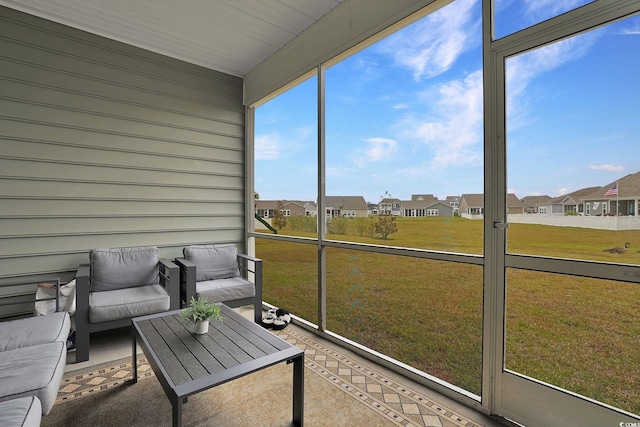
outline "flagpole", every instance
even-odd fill
[[[616,181],[616,189],[617,187],[616,196],[616,218],[617,218],[619,214],[618,209],[619,211],[619,191],[620,193],[619,185],[619,181]]]

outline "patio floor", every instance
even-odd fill
[[[280,337],[305,349],[306,357],[306,368],[314,371],[341,389],[350,393],[358,400],[368,405],[372,411],[384,412],[389,421],[389,425],[436,427],[462,426],[469,427],[480,426],[493,427],[504,426],[500,422],[482,414],[388,369],[363,358],[356,354],[331,342],[322,339],[293,324],[281,331],[274,332]],[[86,371],[92,367],[127,357],[131,354],[131,337],[127,328],[92,334],[91,345],[91,358],[88,362],[76,363],[74,353],[70,351],[65,372]],[[253,317],[252,309],[239,309],[248,319]]]

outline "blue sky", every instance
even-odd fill
[[[482,70],[480,0],[458,0],[327,70],[326,75],[326,195],[363,195],[367,201],[378,202],[385,193],[406,201],[413,194],[455,195],[483,192]],[[508,189],[520,196],[545,194],[555,196],[590,186],[605,185],[640,168],[640,18],[636,16],[507,60],[508,160]],[[316,81],[315,77],[256,109],[256,190],[262,199],[316,200],[317,163]],[[589,2],[582,0],[502,0],[497,2],[496,35],[500,37]]]

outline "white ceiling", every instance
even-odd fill
[[[0,4],[11,8],[175,58],[237,76],[242,77],[345,0],[0,0]]]

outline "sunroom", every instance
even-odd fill
[[[610,426],[640,424],[640,354],[637,350],[640,287],[640,229],[613,231],[507,223],[507,194],[557,196],[640,170],[639,129],[640,0],[514,2],[506,0],[332,0],[169,2],[0,0],[0,98],[2,143],[0,153],[0,285],[24,280],[71,279],[91,248],[157,245],[164,257],[176,258],[186,244],[231,243],[264,261],[264,305],[289,308],[297,324],[485,414],[527,426]],[[483,214],[474,219],[455,217],[396,218],[397,230],[384,236],[366,232],[383,216],[333,218],[326,214],[328,196],[363,196],[367,202],[426,193],[439,197],[484,194]],[[256,199],[314,202],[316,214],[268,233],[256,228]],[[602,251],[628,242],[630,249],[621,255]],[[456,69],[453,64],[465,54],[468,61]]]

